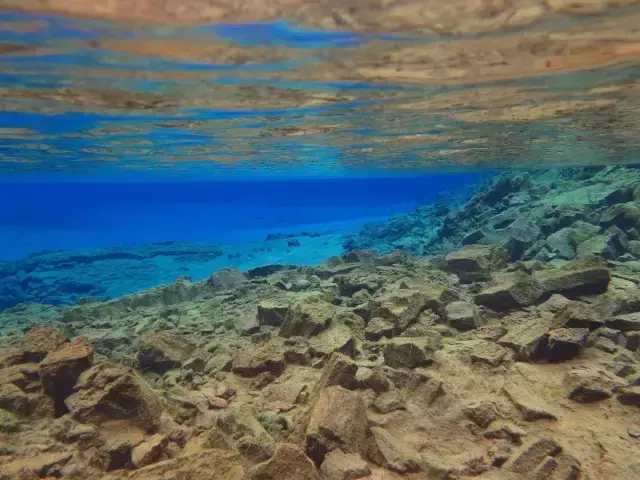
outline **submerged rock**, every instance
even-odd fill
[[[73,394],[67,398],[65,402],[70,411],[71,416],[80,422],[99,424],[112,420],[128,420],[143,429],[153,431],[159,426],[163,405],[157,393],[139,376],[132,369],[118,365],[107,363],[101,363],[92,367],[81,374],[73,390]]]
[[[491,273],[506,267],[508,259],[508,253],[506,249],[499,245],[468,245],[458,251],[450,253],[445,257],[445,261],[449,270],[458,275],[461,282],[468,283],[491,280]]]

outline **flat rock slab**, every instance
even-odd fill
[[[634,313],[620,315],[608,318],[605,322],[606,326],[618,330],[625,331],[625,332],[629,331],[640,330],[640,312],[636,312]]]
[[[524,380],[511,379],[507,381],[503,387],[503,391],[507,397],[511,400],[521,413],[523,419],[527,421],[532,421],[544,419],[547,420],[558,420],[559,414],[553,408],[548,406],[528,385]]]
[[[532,360],[541,357],[546,349],[549,328],[548,321],[541,319],[533,319],[524,323],[511,327],[506,335],[497,340],[499,345],[512,349],[515,353],[518,359],[527,360]]]

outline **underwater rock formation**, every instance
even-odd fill
[[[324,479],[349,478],[581,478],[637,479],[637,446],[640,358],[640,261],[597,258],[508,261],[508,247],[478,245],[433,258],[351,252],[317,266],[271,268],[249,276],[233,270],[219,272],[197,283],[186,279],[118,299],[43,309],[41,318],[33,303],[19,319],[11,310],[0,313],[0,321],[9,327],[0,348],[0,471],[9,478],[71,477],[89,479],[203,478],[203,470],[218,478]],[[287,282],[300,288],[283,288]]]
[[[235,269],[219,270],[198,283],[185,279],[117,299],[54,307],[29,303],[0,313],[6,334],[0,340],[0,471],[8,478],[81,478],[85,479],[210,478],[236,479],[457,478],[517,479],[638,478],[637,441],[640,424],[640,262],[631,243],[637,241],[637,204],[628,189],[639,184],[635,170],[610,168],[564,182],[542,173],[504,177],[443,217],[437,239],[428,244],[438,255],[418,257],[359,248],[315,266],[268,265],[243,273]],[[467,244],[469,230],[485,233],[494,243]],[[364,230],[362,242],[373,241]]]

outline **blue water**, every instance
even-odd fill
[[[43,250],[95,248],[167,241],[221,243],[260,242],[270,233],[328,232],[347,233],[357,231],[364,222],[381,219],[413,209],[421,203],[435,200],[442,192],[480,181],[484,175],[477,173],[470,174],[421,176],[417,177],[251,181],[238,179],[221,182],[210,181],[202,182],[185,181],[107,182],[7,183],[0,185],[0,259],[15,259]]]

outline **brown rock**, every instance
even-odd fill
[[[603,371],[587,368],[576,368],[566,374],[563,381],[568,390],[568,398],[580,402],[587,403],[599,401],[608,398],[612,395],[614,389],[624,385],[624,381],[613,374]]]
[[[381,317],[373,317],[368,323],[365,329],[365,336],[366,340],[377,341],[384,337],[390,338],[394,336],[394,332],[396,328],[394,324],[389,320],[385,319]]]
[[[349,327],[343,324],[337,324],[330,327],[309,340],[310,350],[311,355],[318,357],[324,357],[329,355],[334,352],[338,352],[350,357],[355,357],[355,339]]]
[[[163,408],[160,398],[144,379],[137,375],[132,369],[119,365],[108,363],[100,363],[82,373],[73,390],[73,394],[66,399],[66,404],[73,418],[85,423],[101,424],[109,420],[126,419],[144,429],[151,431],[158,427]]]
[[[65,414],[68,410],[64,402],[67,397],[72,393],[73,387],[80,376],[83,372],[92,366],[93,362],[93,348],[81,340],[72,343],[64,345],[59,349],[48,354],[39,366],[39,373],[42,383],[44,392],[53,398],[57,415]]]
[[[132,449],[131,456],[132,464],[137,468],[139,468],[168,458],[168,450],[167,452],[168,438],[165,436],[160,434],[156,434],[149,438]]]
[[[627,405],[640,406],[640,386],[628,386],[620,389],[617,394],[617,400],[622,404]]]
[[[587,259],[570,262],[561,268],[550,270],[542,270],[534,272],[534,278],[544,289],[545,295],[560,294],[570,297],[574,297],[579,295],[596,294],[603,293],[607,288],[611,279],[611,275],[609,269],[601,263],[587,258]]]
[[[189,359],[195,349],[195,345],[178,334],[167,332],[157,332],[144,335],[140,340],[140,348],[138,358],[140,366],[143,371],[150,371],[162,374],[171,369],[179,368],[185,361]]]
[[[462,301],[457,301],[451,303],[446,306],[445,313],[448,324],[452,327],[458,330],[463,331],[471,330],[477,328],[481,323],[481,319],[476,306],[468,302]]]
[[[338,386],[333,386],[322,389],[315,403],[306,431],[306,452],[319,466],[323,461],[327,453],[337,448],[349,453],[364,453],[366,449],[367,415],[365,406],[361,397],[355,393]]]
[[[69,340],[67,334],[60,330],[49,326],[34,327],[27,332],[22,348],[30,362],[40,362],[50,352],[56,350]]]
[[[607,319],[605,323],[607,327],[608,327],[625,332],[637,330],[640,330],[640,312],[633,313],[615,316]]]
[[[244,476],[244,470],[241,465],[239,455],[235,452],[214,449],[210,450],[202,450],[194,453],[183,455],[177,458],[160,462],[132,471],[122,471],[103,477],[103,480],[118,480],[122,479],[145,480],[166,480],[170,479],[201,480],[241,480]]]
[[[541,319],[533,319],[521,324],[510,327],[509,332],[498,340],[498,344],[511,349],[515,352],[517,359],[526,360],[532,360],[541,358],[546,352],[548,334],[549,328],[547,322]]]
[[[554,409],[548,406],[528,385],[524,380],[509,380],[503,385],[503,390],[506,395],[515,405],[520,411],[523,419],[527,421],[533,421],[541,419],[556,420],[558,416]]]
[[[474,401],[463,406],[462,411],[466,417],[482,428],[486,428],[491,423],[498,418],[498,412],[495,403],[488,401]]]
[[[287,443],[282,443],[278,445],[272,458],[255,466],[247,471],[246,478],[261,480],[265,479],[274,480],[316,480],[320,478],[313,462],[307,457],[302,449],[295,444]]]
[[[253,377],[265,372],[268,372],[277,377],[283,373],[286,367],[284,359],[282,339],[276,338],[264,344],[248,349],[240,350],[233,360],[232,372],[245,377]]]
[[[427,338],[415,338],[397,337],[390,340],[385,344],[383,352],[385,360],[385,364],[394,368],[414,368],[433,364],[434,360],[434,349]]]
[[[37,364],[19,364],[0,369],[0,407],[19,416],[28,417],[48,417],[54,414],[53,402],[50,397],[43,394]]]
[[[226,409],[216,420],[216,426],[226,435],[234,441],[237,448],[245,457],[254,462],[261,462],[268,459],[274,454],[275,448],[275,441],[260,423],[251,413],[248,409],[244,408]]]
[[[367,477],[371,472],[366,462],[357,454],[346,454],[340,450],[336,449],[327,454],[324,461],[321,466],[320,471],[322,480],[355,480],[359,478]]]
[[[415,472],[420,470],[420,454],[410,448],[400,440],[392,435],[384,429],[380,427],[372,427],[369,447],[368,452],[368,458],[375,463],[383,467],[400,473]]]

